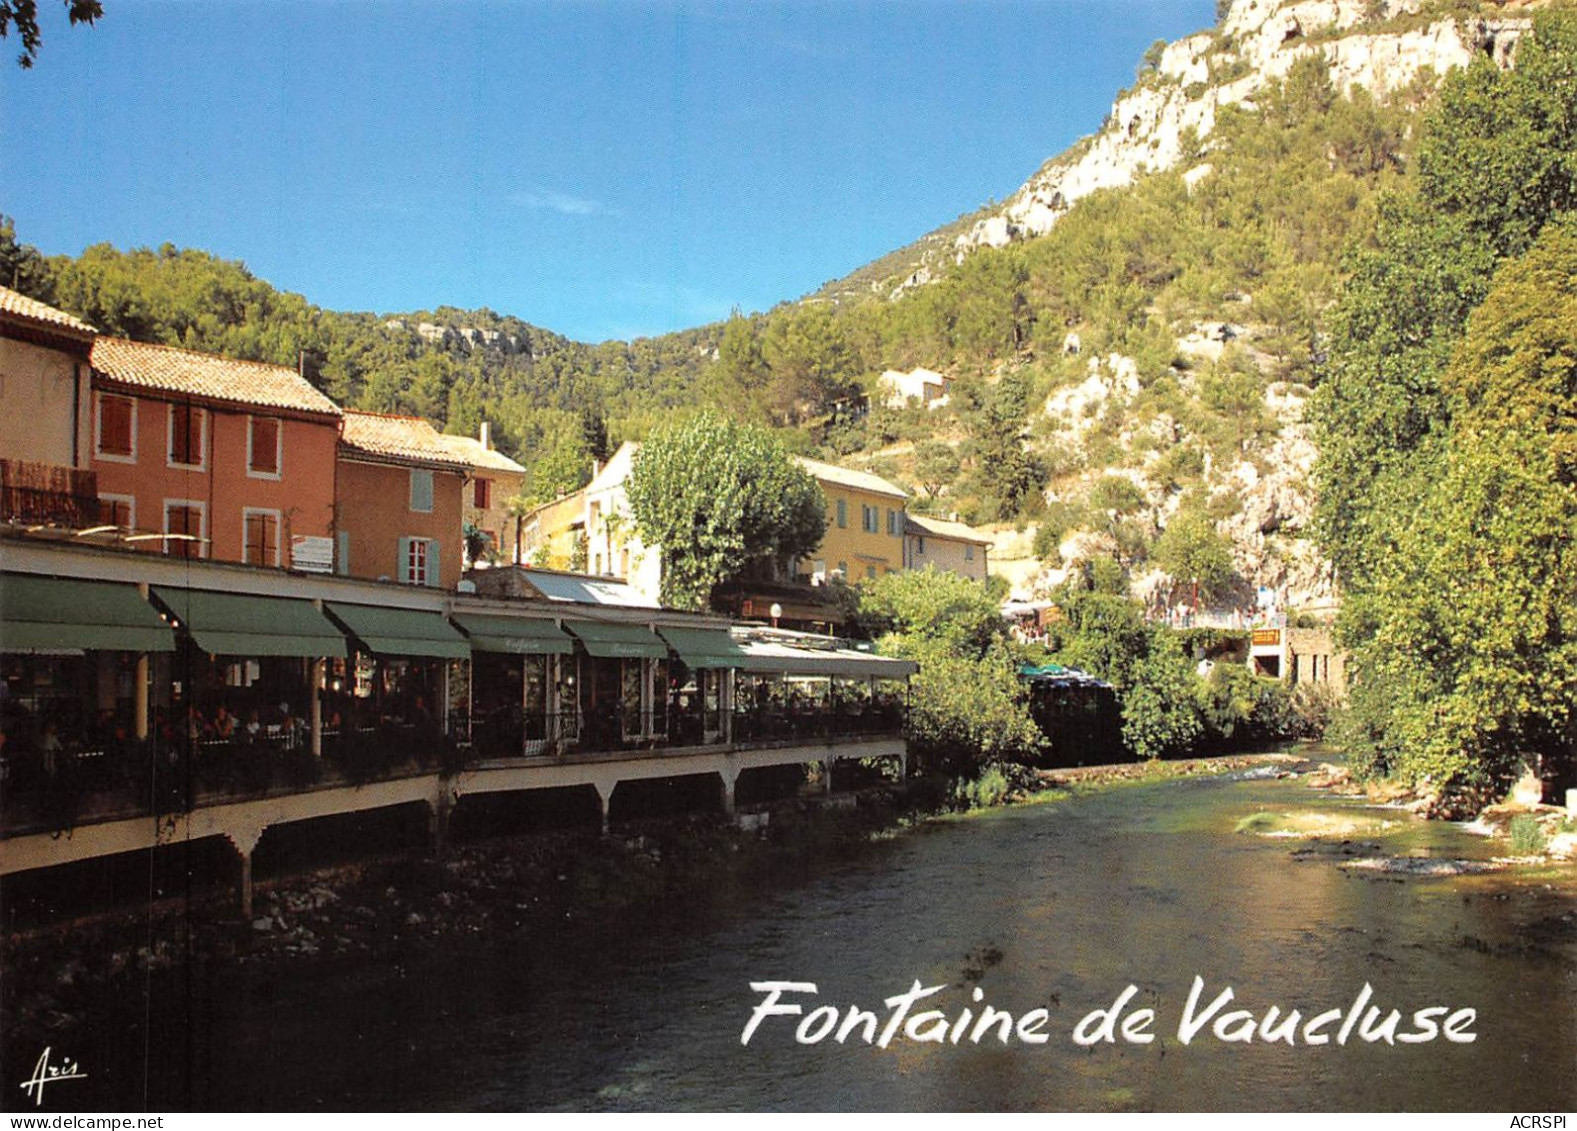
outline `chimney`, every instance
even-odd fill
[[[491,450],[490,433],[490,424],[485,420],[480,423],[479,441],[482,447],[486,450]]]

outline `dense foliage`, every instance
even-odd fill
[[[927,570],[890,573],[860,586],[862,619],[879,637],[879,648],[887,654],[919,661],[919,672],[910,681],[909,746],[919,768],[970,776],[990,762],[1025,760],[1040,746],[1040,735],[1029,715],[1025,689],[1018,677],[1019,658],[1008,642],[996,599],[979,583],[953,573]]]
[[[669,607],[705,609],[715,586],[739,576],[772,576],[782,572],[792,558],[812,554],[826,531],[826,503],[817,481],[788,455],[771,434],[755,426],[737,424],[710,413],[704,413],[660,429],[647,440],[636,455],[626,487],[635,528],[645,545],[660,548],[663,558],[661,601]]]
[[[1539,760],[1549,777],[1570,777],[1577,746],[1577,679],[1573,676],[1577,562],[1572,545],[1577,506],[1572,444],[1577,334],[1573,327],[1577,248],[1571,216],[1577,185],[1577,13],[1557,8],[1540,14],[1511,72],[1481,62],[1448,80],[1424,130],[1416,173],[1385,206],[1375,247],[1359,255],[1336,320],[1329,375],[1316,403],[1320,445],[1321,531],[1348,590],[1341,629],[1352,650],[1353,704],[1344,729],[1360,767],[1431,787],[1447,810],[1470,809],[1500,792],[1523,759]]]

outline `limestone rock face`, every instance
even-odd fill
[[[993,214],[978,221],[954,241],[957,256],[979,246],[999,246],[1048,231],[1075,201],[1099,189],[1129,185],[1140,175],[1185,165],[1190,186],[1209,173],[1209,164],[1198,164],[1198,145],[1213,132],[1219,107],[1246,102],[1269,83],[1284,77],[1301,56],[1323,54],[1338,90],[1364,86],[1380,98],[1410,84],[1421,70],[1445,71],[1464,66],[1481,53],[1507,66],[1518,39],[1529,27],[1528,5],[1508,6],[1506,16],[1440,20],[1421,27],[1367,32],[1365,27],[1382,27],[1387,19],[1419,12],[1421,0],[1386,0],[1378,10],[1366,0],[1235,0],[1219,31],[1200,33],[1166,47],[1153,74],[1117,100],[1102,130],[1043,167]]]

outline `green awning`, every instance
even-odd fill
[[[554,622],[539,619],[467,613],[456,613],[451,617],[470,638],[470,645],[473,650],[481,652],[546,655],[551,654],[565,655],[573,652],[573,642]]]
[[[465,638],[439,612],[333,603],[326,603],[326,608],[352,631],[359,640],[375,653],[382,655],[468,659],[472,651]]]
[[[582,621],[566,621],[564,627],[581,641],[590,656],[606,658],[666,658],[668,653],[667,645],[655,634],[643,626]]]
[[[29,651],[39,649],[83,649],[138,652],[169,652],[174,650],[174,632],[132,584],[12,574],[0,575],[0,651]]]
[[[343,634],[306,599],[280,598],[157,587],[151,591],[174,615],[199,647],[214,655],[245,656],[344,657],[348,652]]]
[[[663,626],[657,630],[689,668],[737,668],[742,665],[745,654],[726,629],[674,627]]]

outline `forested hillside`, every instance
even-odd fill
[[[1463,57],[1476,5],[1409,0],[1353,6],[1330,0],[1275,5],[1239,0],[1215,30],[1151,50],[1099,133],[1050,162],[1009,205],[968,216],[815,296],[712,326],[630,343],[580,344],[486,309],[355,314],[326,311],[198,250],[91,248],[80,257],[42,259],[11,241],[0,268],[24,289],[113,333],[297,365],[342,404],[425,415],[452,431],[472,431],[484,415],[504,446],[533,470],[530,496],[541,500],[585,480],[594,447],[644,435],[661,416],[702,404],[782,429],[791,447],[880,471],[914,491],[916,506],[1004,528],[995,561],[1018,555],[1020,591],[1044,591],[1091,556],[1113,555],[1154,603],[1187,599],[1238,608],[1264,585],[1295,605],[1326,605],[1335,593],[1332,572],[1309,538],[1314,450],[1302,410],[1326,360],[1330,313],[1345,278],[1344,252],[1374,241],[1378,199],[1410,169],[1419,115],[1434,99],[1435,71]],[[921,365],[954,379],[949,405],[934,411],[882,407],[878,375]],[[1501,18],[1492,39],[1503,61],[1516,29]]]

